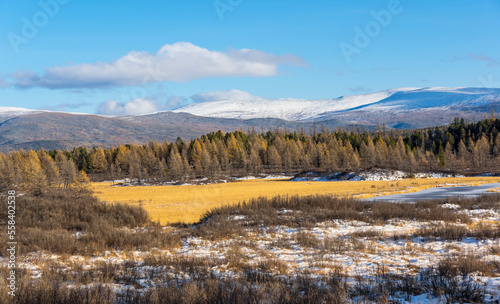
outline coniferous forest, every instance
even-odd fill
[[[52,150],[25,151],[19,150],[0,155],[0,189],[5,189],[14,184],[23,186],[35,193],[42,193],[51,187],[71,187],[81,185],[90,180],[114,180],[126,178],[149,182],[182,181],[203,177],[214,179],[229,176],[253,175],[263,173],[284,173],[289,174],[310,171],[329,173],[334,172],[368,170],[376,168],[417,172],[444,172],[470,174],[500,172],[500,119],[492,115],[476,122],[468,122],[464,119],[456,119],[447,126],[426,129],[399,131],[379,127],[375,132],[368,132],[353,128],[329,130],[323,126],[309,130],[298,129],[294,131],[279,129],[263,132],[253,130],[224,133],[220,131],[211,133],[189,141],[178,138],[175,142],[150,142],[144,145],[128,144],[109,149],[98,147],[78,147],[70,151]]]

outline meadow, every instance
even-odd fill
[[[128,187],[114,186],[109,182],[93,183],[92,187],[95,194],[100,200],[108,202],[119,202],[136,206],[141,205],[148,213],[153,221],[158,221],[163,225],[179,222],[188,224],[197,222],[209,211],[218,207],[235,204],[252,198],[261,197],[269,198],[279,195],[314,195],[318,194],[342,197],[367,198],[375,196],[418,191],[434,187],[441,187],[463,185],[475,185],[499,182],[499,177],[471,177],[453,178],[422,179],[407,179],[391,181],[382,181],[300,182],[292,182],[284,179],[278,180],[260,179],[242,180],[234,182],[202,185],[166,186],[132,186]]]

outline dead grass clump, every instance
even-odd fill
[[[441,203],[455,204],[460,206],[461,208],[470,210],[477,209],[490,209],[496,211],[500,210],[500,194],[489,194],[481,196],[472,198],[464,197],[451,197],[443,199]]]
[[[349,250],[350,246],[348,241],[344,239],[338,238],[325,238],[323,242],[323,248],[322,248],[324,251],[333,253],[338,254],[343,254]]]
[[[494,239],[500,237],[500,228],[496,225],[488,225],[482,224],[475,226],[469,226],[446,223],[444,224],[431,224],[421,228],[413,235],[415,236],[429,238],[433,239],[452,240],[456,241],[461,240],[466,237],[475,238],[479,240],[490,239]]]
[[[324,247],[324,243],[323,240],[319,239],[309,232],[299,231],[300,232],[296,233],[295,238],[296,242],[301,246],[305,248],[320,249]]]
[[[243,253],[240,247],[235,246],[231,248],[226,252],[225,256],[225,260],[229,266],[226,266],[230,269],[236,270],[237,271],[241,271],[249,268],[248,262],[249,258]]]
[[[498,255],[500,255],[500,246],[498,245],[494,245],[490,247],[490,250],[491,254]]]
[[[384,235],[382,232],[375,230],[365,230],[363,231],[356,231],[349,234],[350,237],[353,238],[359,238],[378,239],[384,237]]]
[[[422,271],[419,276],[420,285],[437,297],[444,297],[448,303],[461,302],[483,303],[486,291],[483,285],[471,279],[469,275],[474,272],[481,272],[492,267],[486,266],[482,260],[476,261],[477,257],[470,255],[460,256],[448,257],[440,262],[437,267],[433,267]]]
[[[260,272],[272,274],[278,274],[283,275],[288,273],[288,265],[284,262],[283,261],[276,258],[268,258],[258,263],[257,268]]]
[[[224,238],[229,238],[235,236],[241,236],[243,237],[247,235],[246,231],[244,228],[244,224],[239,221],[236,221],[229,219],[229,215],[219,215],[217,214],[206,218],[198,224],[194,225],[192,232],[193,236],[202,237],[206,239],[213,240]],[[175,224],[178,226],[184,226],[181,224]]]
[[[490,261],[478,255],[474,254],[467,253],[465,254],[453,255],[443,258],[438,265],[437,270],[442,274],[452,276],[468,276],[474,273],[478,273],[483,276],[494,276],[499,273],[500,267],[500,263],[496,261]]]
[[[453,240],[461,240],[469,235],[469,229],[463,225],[445,224],[431,224],[421,228],[413,236],[436,239]]]

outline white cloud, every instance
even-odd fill
[[[263,97],[255,96],[247,92],[233,89],[228,91],[218,91],[203,93],[201,93],[191,96],[192,101],[195,103],[214,101],[231,100],[231,101],[242,100],[246,101],[255,100],[263,100]]]
[[[269,100],[260,96],[256,96],[244,91],[233,89],[234,90],[222,91],[216,91],[196,94],[188,98],[180,96],[168,96],[165,100],[160,102],[157,97],[152,96],[143,98],[139,98],[126,102],[119,102],[115,100],[109,100],[104,102],[99,105],[96,112],[99,114],[110,115],[138,115],[162,111],[167,111],[179,108],[187,105],[191,103],[200,103],[214,101],[221,101],[225,100],[236,101],[254,101]]]
[[[181,82],[197,79],[219,77],[241,77],[248,76],[255,77],[272,76],[277,75],[279,66],[284,65],[306,66],[305,61],[298,57],[291,55],[278,55],[250,49],[230,50],[225,52],[213,51],[194,45],[188,42],[179,42],[172,44],[168,44],[162,47],[157,53],[141,52],[133,51],[113,62],[86,63],[67,66],[55,66],[47,69],[43,75],[38,75],[32,72],[19,72],[11,75],[15,86],[27,88],[32,87],[42,87],[54,89],[65,88],[86,88],[143,85],[147,83],[169,81]]]
[[[125,103],[119,103],[114,100],[109,100],[100,104],[97,110],[99,114],[112,115],[137,115],[155,112],[159,111],[164,110],[164,105],[157,102],[157,101],[139,98]]]

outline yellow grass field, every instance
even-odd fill
[[[112,202],[122,202],[137,205],[141,204],[146,209],[153,220],[166,224],[175,222],[192,223],[197,222],[207,211],[220,206],[237,203],[252,198],[261,196],[268,197],[280,195],[296,195],[329,194],[340,196],[349,196],[361,198],[368,198],[373,196],[418,191],[429,188],[442,186],[465,185],[475,185],[500,182],[499,177],[466,177],[464,178],[417,179],[408,179],[396,181],[353,181],[331,182],[292,182],[285,180],[247,180],[221,184],[174,186],[162,186],[112,187],[111,183],[93,183],[92,187],[96,196],[103,201]]]

